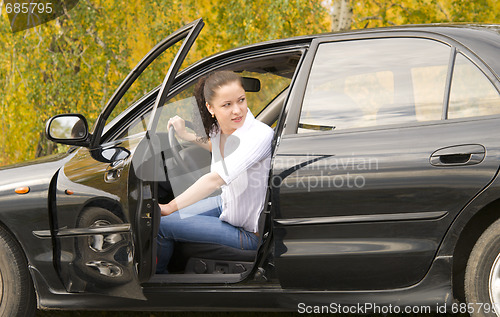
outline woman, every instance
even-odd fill
[[[158,237],[158,254],[157,273],[167,273],[167,266],[173,251],[174,241],[220,244],[247,250],[256,250],[258,241],[258,219],[264,204],[270,165],[271,145],[273,130],[268,126],[255,119],[248,107],[241,77],[231,71],[219,71],[201,79],[195,87],[195,96],[207,137],[199,137],[186,131],[184,121],[177,116],[169,120],[168,126],[173,125],[179,138],[196,143],[212,152],[211,170],[168,204],[160,205],[162,217]],[[223,190],[220,196],[205,198],[219,188]]]

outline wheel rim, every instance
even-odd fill
[[[90,249],[96,252],[106,252],[110,247],[123,240],[120,234],[110,233],[112,234],[98,234],[89,236],[88,242]],[[106,220],[98,220],[89,227],[92,228],[110,225],[111,223]]]
[[[490,299],[492,304],[495,309],[496,315],[500,317],[500,253],[495,260],[490,272],[489,281],[489,291]]]

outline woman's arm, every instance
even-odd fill
[[[196,144],[201,147],[209,151],[211,151],[211,142],[209,139],[207,142],[203,142],[193,133],[187,132],[184,119],[178,116],[169,119],[167,126],[167,129],[169,129],[171,125],[174,126],[175,131],[178,136],[182,139]]]
[[[181,136],[179,135],[180,138],[187,141],[194,143],[203,148],[211,152],[211,141],[209,140],[206,142],[201,141],[194,133],[190,133],[186,131],[186,133]]]
[[[173,200],[167,204],[160,204],[161,211],[161,215],[164,216],[168,215],[178,210],[197,202],[211,194],[225,184],[224,180],[220,177],[218,173],[214,172],[211,172],[204,175],[200,178],[192,185],[181,194]]]

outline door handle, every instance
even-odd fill
[[[106,182],[113,182],[119,179],[121,175],[121,173],[125,165],[125,161],[124,159],[120,159],[111,163],[107,168],[105,173],[104,178]]]
[[[434,166],[454,166],[473,165],[481,163],[484,159],[486,152],[486,150],[484,146],[477,144],[470,145],[464,145],[452,146],[439,149],[432,153],[430,159],[430,164]]]

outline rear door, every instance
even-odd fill
[[[155,137],[148,131],[123,139],[108,142],[102,135],[115,123],[111,122],[105,130],[104,126],[123,110],[118,106],[137,78],[163,53],[172,54],[173,58],[155,103],[164,102],[165,92],[169,90],[175,76],[194,41],[205,23],[200,19],[177,31],[162,41],[145,56],[117,89],[98,119],[93,133],[90,148],[79,148],[70,161],[62,167],[57,176],[57,183],[53,185],[53,194],[56,198],[52,213],[53,228],[52,233],[55,243],[55,265],[68,292],[91,292],[131,298],[144,299],[140,283],[149,279],[155,268],[157,222],[159,211],[155,195],[155,185],[157,180],[149,176],[156,174]],[[177,43],[182,43],[177,53],[165,51]],[[118,122],[132,122],[135,118],[124,118]],[[141,106],[140,100],[136,106]]]
[[[276,266],[283,287],[340,290],[365,290],[399,288],[413,285],[422,279],[430,267],[442,238],[453,219],[468,202],[491,181],[497,172],[499,156],[497,136],[500,132],[498,117],[463,117],[483,100],[486,105],[474,113],[485,115],[498,113],[498,92],[485,75],[470,60],[466,63],[474,68],[460,78],[454,77],[453,85],[469,80],[455,89],[450,88],[454,62],[465,57],[452,45],[433,37],[418,37],[398,32],[397,37],[381,35],[368,38],[316,41],[312,48],[311,69],[303,71],[299,82],[307,82],[306,87],[295,87],[295,95],[291,101],[284,134],[276,151],[273,168],[273,184],[277,191],[273,205],[277,206],[275,216]],[[448,118],[448,100],[459,99],[450,105],[450,111],[457,119]]]

